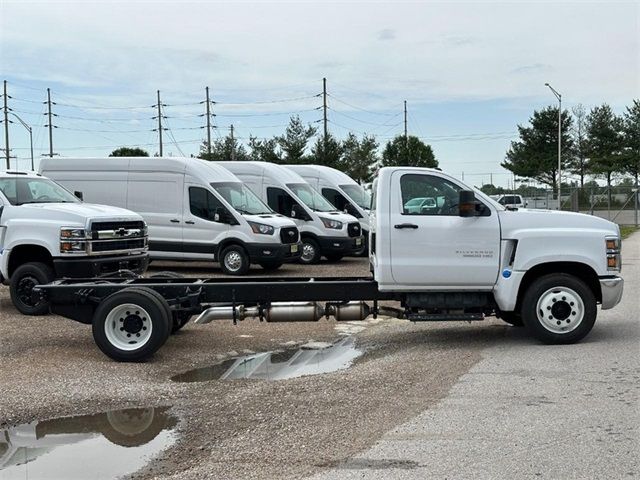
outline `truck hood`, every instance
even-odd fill
[[[619,225],[596,216],[571,212],[548,210],[520,209],[516,211],[503,210],[498,212],[502,230],[502,239],[518,238],[520,233],[528,230],[549,229],[567,230],[569,229],[589,231],[600,230],[606,235],[619,235]]]
[[[285,216],[278,214],[275,213],[271,214],[263,214],[255,215],[245,214],[241,216],[246,220],[252,222],[260,223],[272,226],[276,228],[289,227],[294,227],[297,225],[292,220]]]
[[[143,219],[137,214],[125,209],[116,207],[84,203],[42,203],[40,204],[30,204],[17,207],[20,209],[26,209],[28,213],[24,211],[27,217],[37,217],[51,219],[57,219],[63,221],[74,221],[84,225],[88,219],[107,219],[117,221],[138,221]]]

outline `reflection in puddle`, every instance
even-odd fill
[[[168,407],[160,408],[130,409],[111,411],[101,414],[67,417],[28,423],[0,430],[0,479],[67,479],[114,478],[139,470],[154,456],[174,443],[176,437],[173,431],[178,419],[168,414]]]
[[[353,339],[346,338],[328,347],[320,349],[304,349],[279,351],[253,354],[231,359],[222,363],[189,371],[172,377],[172,380],[179,382],[199,382],[219,379],[223,380],[238,379],[254,379],[281,380],[310,375],[326,373],[348,368],[354,360],[364,353],[356,348]]]

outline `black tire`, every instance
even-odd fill
[[[228,275],[244,275],[249,271],[250,265],[249,257],[243,247],[236,245],[231,245],[223,249],[218,259],[223,272]]]
[[[524,323],[521,315],[517,312],[499,312],[499,317],[505,322],[513,326],[518,327],[523,327]]]
[[[40,262],[29,262],[18,267],[11,276],[10,281],[10,295],[14,305],[20,313],[27,315],[44,315],[50,313],[50,302],[41,300],[33,301],[31,294],[34,286],[49,283],[53,281],[55,277],[53,269],[49,266]]]
[[[543,276],[534,281],[528,288],[524,295],[522,305],[522,318],[526,327],[533,336],[542,342],[548,344],[565,344],[574,343],[585,337],[592,330],[597,314],[596,298],[593,292],[583,280],[568,274],[556,273]]]
[[[279,261],[270,262],[266,261],[259,264],[266,271],[274,271],[280,268],[283,264],[283,262],[277,262]]]
[[[92,322],[92,328],[94,340],[100,350],[113,360],[127,362],[139,362],[150,358],[166,341],[169,336],[172,323],[168,304],[160,294],[148,288],[140,287],[131,287],[112,294],[100,302],[95,310]],[[136,335],[141,336],[145,341],[138,346],[122,347],[136,341]],[[122,316],[119,320],[123,326],[119,327],[116,319],[119,315],[118,308],[123,310]],[[131,305],[128,312],[124,310],[127,304]],[[151,326],[149,333],[145,333],[148,329],[147,325]],[[107,336],[107,331],[114,332]],[[137,306],[141,310],[134,310]]]
[[[170,333],[173,334],[178,331],[188,323],[192,316],[183,312],[178,312],[170,310],[172,321],[171,329]],[[182,279],[186,277],[178,273],[170,271],[162,271],[157,273],[156,273],[149,276],[150,279],[157,278]]]
[[[310,238],[302,238],[302,254],[299,261],[303,264],[316,264],[320,261],[321,255],[319,244],[314,239]]]
[[[341,260],[345,256],[342,254],[327,254],[325,256],[329,262],[337,262]]]

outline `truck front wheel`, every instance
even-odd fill
[[[585,282],[569,274],[556,273],[543,276],[535,280],[528,288],[523,298],[522,307],[522,317],[525,325],[533,336],[544,343],[551,344],[565,344],[574,343],[585,337],[592,329],[596,319],[597,311],[595,295]]]
[[[50,305],[48,301],[33,298],[33,288],[37,285],[46,284],[52,282],[55,277],[54,273],[51,267],[41,262],[29,262],[18,267],[11,276],[10,281],[10,295],[13,303],[20,313],[27,315],[43,315],[49,313],[50,309]]]

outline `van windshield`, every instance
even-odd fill
[[[224,183],[211,183],[211,185],[228,203],[232,205],[235,210],[242,214],[248,214],[253,215],[274,213],[267,205],[266,205],[247,187],[243,183],[237,182],[226,182]]]
[[[340,185],[340,188],[361,208],[369,210],[371,207],[371,197],[369,193],[361,186],[356,184],[349,184],[345,185]]]
[[[287,187],[292,190],[295,195],[309,208],[314,211],[327,212],[336,211],[336,208],[332,205],[322,196],[307,184],[287,184]]]
[[[16,205],[43,203],[79,203],[78,199],[64,188],[51,180],[45,178],[23,177],[16,177],[6,178],[0,179],[0,190],[12,205]]]

